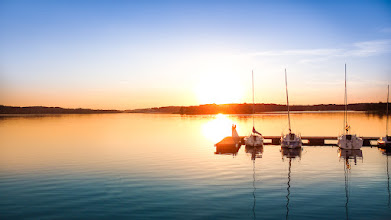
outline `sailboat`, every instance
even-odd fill
[[[348,125],[347,118],[347,96],[346,77],[346,63],[345,65],[345,93],[344,100],[345,104],[344,117],[344,134],[339,137],[338,138],[338,146],[342,149],[359,149],[361,148],[363,144],[363,140],[361,138],[354,134],[349,134],[349,132],[350,126]]]
[[[253,126],[252,133],[248,136],[244,138],[245,144],[248,147],[259,147],[263,146],[263,139],[262,134],[255,130],[254,121],[254,111],[255,107],[254,96],[254,81],[253,70],[252,72],[252,83],[253,101],[253,107],[252,112],[253,122]]]
[[[386,135],[385,137],[381,137],[378,141],[378,143],[379,147],[391,147],[391,136],[388,135],[388,123],[389,113],[388,111],[389,107],[388,109],[389,97],[389,86],[388,84],[387,101],[387,105],[386,118],[387,116],[386,123]]]
[[[285,70],[285,76],[286,88],[287,106],[288,109],[287,109],[289,128],[289,133],[285,135],[282,135],[280,142],[281,142],[281,147],[288,148],[300,148],[302,145],[302,141],[300,136],[295,134],[291,132],[290,114],[289,105],[288,92],[287,81],[287,77],[286,68]]]

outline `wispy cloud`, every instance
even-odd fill
[[[263,56],[297,56],[303,58],[298,62],[303,63],[320,62],[329,60],[329,59],[337,57],[366,57],[379,55],[391,52],[391,39],[387,39],[383,40],[378,40],[358,42],[354,43],[343,48],[330,48],[308,49],[284,50],[266,51],[262,51],[248,54],[246,55],[254,57]]]
[[[373,56],[386,53],[391,52],[391,40],[375,40],[377,41],[372,41],[360,42],[353,44],[353,49],[349,50],[346,51],[344,55],[347,56]]]
[[[248,55],[253,56],[299,56],[303,55],[303,56],[307,55],[318,56],[324,56],[336,54],[337,53],[342,51],[339,49],[303,49],[301,50],[290,50],[274,51],[270,51],[256,52]]]

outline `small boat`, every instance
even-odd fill
[[[302,145],[302,141],[300,136],[290,132],[287,134],[282,136],[281,139],[281,147],[286,148],[300,148]]]
[[[381,147],[385,148],[386,147],[391,147],[391,136],[388,135],[388,122],[389,114],[388,110],[389,96],[389,84],[388,87],[387,98],[387,102],[386,119],[387,117],[386,122],[386,135],[385,137],[381,137],[377,142],[378,142],[378,146]]]
[[[348,116],[347,109],[347,96],[346,77],[346,63],[345,66],[345,92],[344,101],[345,105],[344,116],[344,134],[338,137],[338,146],[342,149],[359,149],[362,147],[363,143],[363,139],[354,134],[349,134],[349,131],[350,127],[348,124],[348,120],[347,114]]]
[[[280,138],[281,147],[286,148],[301,148],[302,144],[302,141],[300,135],[296,135],[296,134],[291,132],[290,114],[289,105],[288,92],[287,81],[287,77],[286,68],[285,70],[285,76],[286,88],[287,106],[287,111],[289,127],[289,133],[285,135],[282,135],[281,140]]]
[[[263,137],[261,135],[254,133],[252,133],[252,134],[246,137],[245,138],[245,145],[248,146],[255,147],[259,147],[263,146]]]
[[[256,130],[254,124],[254,112],[255,108],[254,95],[254,83],[253,70],[252,72],[252,81],[253,99],[253,107],[252,112],[253,122],[253,126],[252,133],[248,136],[244,138],[245,144],[248,147],[259,147],[263,146],[263,138],[262,134],[257,131]]]

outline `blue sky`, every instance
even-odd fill
[[[256,102],[284,103],[284,68],[287,68],[291,99],[293,104],[343,103],[344,63],[348,65],[348,82],[349,102],[376,102],[385,100],[386,87],[391,75],[391,1],[184,1],[6,1],[0,0],[0,104],[11,105],[38,105],[72,107],[111,108],[126,109],[173,105],[194,105],[206,103],[251,102],[251,70],[255,70]]]

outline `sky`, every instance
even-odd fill
[[[146,108],[150,107],[252,102],[252,71],[254,72],[255,102],[284,104],[286,100],[284,70],[287,71],[290,104],[342,104],[344,100],[344,65],[347,65],[348,103],[386,101],[387,85],[391,80],[391,0],[285,1],[201,1],[150,1],[55,0],[0,0],[0,104],[16,106],[56,106],[68,108],[123,109]]]

